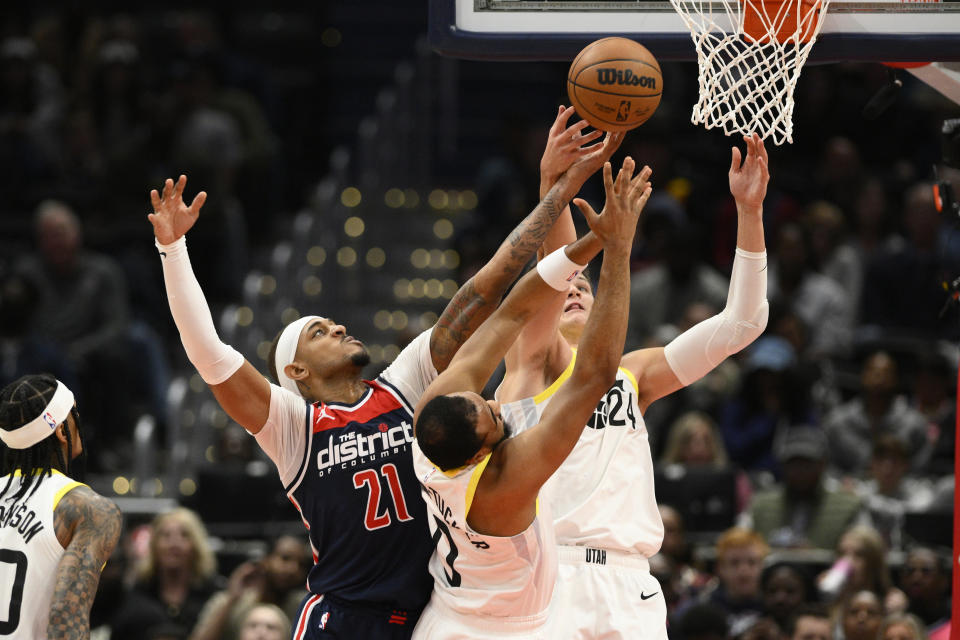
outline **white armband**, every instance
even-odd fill
[[[172,315],[181,337],[187,356],[207,385],[220,384],[232,376],[243,364],[245,360],[239,352],[219,339],[207,302],[193,272],[187,250],[184,236],[167,246],[156,242],[162,261],[166,290]]]
[[[669,365],[681,383],[686,386],[699,379],[715,367],[727,357],[741,350],[752,342],[763,332],[767,323],[769,308],[766,298],[767,280],[767,265],[766,252],[750,252],[737,248],[732,271],[726,306],[721,313],[695,325],[665,346],[664,355]]]
[[[553,252],[537,263],[537,271],[546,284],[558,291],[565,291],[576,276],[584,270],[587,265],[579,265],[568,258],[565,252],[566,245]]]

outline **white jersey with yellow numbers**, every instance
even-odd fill
[[[541,490],[541,500],[547,502],[553,515],[557,544],[642,554],[648,558],[658,552],[663,538],[663,527],[654,492],[654,469],[646,428],[639,408],[637,383],[631,371],[619,367],[615,382],[600,401],[574,449]],[[571,375],[577,354],[575,349],[568,367],[550,387],[534,397],[501,405],[501,415],[518,433],[537,424],[551,398]]]
[[[59,563],[65,551],[56,536],[54,526],[54,511],[64,495],[82,484],[54,470],[52,476],[43,478],[38,488],[14,503],[0,497],[0,637],[21,640],[45,640],[51,602]],[[14,495],[22,482],[22,476],[16,472],[4,496]],[[10,476],[0,477],[0,489],[6,486]]]
[[[471,529],[466,520],[478,482],[489,460],[489,455],[480,463],[445,473],[432,464],[415,441],[413,447],[414,468],[422,485],[422,494],[427,505],[429,524],[436,546],[428,567],[434,579],[434,587],[427,610],[434,609],[425,618],[447,614],[457,619],[478,622],[475,637],[483,636],[482,630],[510,631],[511,624],[533,630],[545,623],[556,577],[557,561],[552,523],[548,514],[540,509],[530,526],[522,533],[509,537],[482,535]]]

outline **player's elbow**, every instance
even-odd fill
[[[768,302],[765,298],[758,307],[754,315],[750,319],[737,321],[732,333],[732,337],[727,346],[727,355],[731,355],[740,351],[753,342],[762,334],[767,326],[769,315],[769,306]]]

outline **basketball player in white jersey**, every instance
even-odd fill
[[[744,348],[760,335],[767,324],[766,257],[762,223],[762,205],[768,181],[767,155],[760,137],[746,136],[747,156],[742,163],[739,149],[733,148],[728,181],[738,209],[737,247],[726,307],[721,313],[689,329],[664,348],[643,349],[622,355],[616,381],[596,407],[574,450],[543,490],[553,514],[560,562],[557,587],[551,607],[549,630],[553,638],[666,638],[666,609],[660,586],[650,574],[647,559],[658,551],[664,534],[654,492],[654,469],[642,414],[653,401],[701,378],[728,356]],[[507,406],[518,431],[534,421],[554,402],[578,363],[577,348],[593,302],[589,281],[581,275],[571,283],[566,300],[553,301],[526,325],[506,359],[506,375],[496,397],[502,402],[527,399]],[[566,213],[544,245],[545,251],[576,236],[571,219]]]
[[[78,415],[71,390],[50,375],[30,375],[19,379],[0,391],[0,439],[3,443],[0,485],[0,590],[0,638],[31,640],[72,640],[89,638],[89,616],[101,572],[119,537],[123,517],[115,504],[71,478],[72,461],[83,452]]]
[[[593,408],[613,382],[625,340],[629,298],[629,257],[638,217],[650,194],[648,167],[634,177],[634,161],[627,157],[615,181],[609,162],[603,168],[607,202],[600,217],[582,200],[577,200],[592,230],[587,236],[552,254],[522,278],[496,312],[467,341],[446,369],[422,394],[415,417],[414,467],[423,486],[436,548],[429,562],[435,588],[413,637],[434,640],[474,640],[482,638],[548,638],[544,628],[556,573],[555,549],[549,513],[538,509],[538,491],[573,448]],[[500,404],[478,396],[526,320],[559,294],[603,245],[604,253],[597,304],[583,331],[583,357],[571,372],[571,383],[558,393],[538,424],[514,439],[500,414]]]

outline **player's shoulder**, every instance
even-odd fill
[[[82,484],[69,489],[58,502],[54,511],[54,522],[59,538],[61,533],[64,529],[72,531],[79,525],[90,526],[101,531],[107,536],[114,528],[118,532],[122,519],[122,514],[118,506],[111,500],[97,493],[87,486]]]

